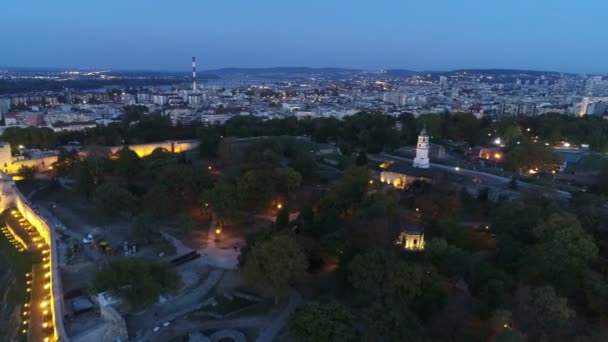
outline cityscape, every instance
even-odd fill
[[[479,0],[440,4],[354,1],[347,7],[315,0],[307,4],[289,4],[268,0],[258,2],[168,4],[155,1],[123,3],[111,0],[104,7],[67,0],[51,5],[8,4],[0,29],[8,32],[0,59],[0,341],[50,342],[185,341],[193,342],[524,341],[608,341],[608,65],[604,62],[608,51],[598,42],[607,30],[600,25],[606,4],[583,0],[591,10],[587,26],[554,25],[571,17],[572,2],[488,4]]]

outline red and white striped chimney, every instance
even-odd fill
[[[194,55],[192,58],[192,88],[193,92],[196,92],[197,88],[196,81],[196,58]]]

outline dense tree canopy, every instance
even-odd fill
[[[137,199],[127,190],[113,183],[105,183],[98,187],[93,194],[94,201],[99,212],[106,215],[119,214],[123,212],[133,214],[137,205]]]
[[[290,318],[289,325],[289,330],[291,334],[297,341],[310,342],[332,341],[345,342],[354,341],[356,338],[354,327],[353,318],[347,308],[340,304],[335,302],[323,303],[315,302],[311,302],[296,310]]]
[[[115,260],[104,266],[94,274],[93,283],[93,288],[97,291],[104,291],[111,290],[116,292],[123,296],[133,307],[141,307],[147,304],[156,302],[161,294],[177,289],[180,282],[180,277],[172,266],[168,264],[152,263],[136,258],[123,259]]]
[[[245,277],[252,283],[261,289],[268,290],[278,299],[286,294],[291,284],[295,278],[303,274],[308,266],[307,259],[299,245],[289,235],[279,235],[255,245],[247,257],[243,269]]]

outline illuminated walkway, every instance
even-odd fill
[[[42,341],[47,342],[54,341],[54,331],[51,302],[52,292],[50,278],[51,277],[49,247],[36,230],[17,210],[10,210],[6,223],[9,228],[26,243],[27,247],[33,254],[33,261],[34,263],[32,273],[28,274],[26,291],[28,292],[30,300],[25,305],[23,313],[22,328],[22,333],[27,333],[27,337],[28,341]]]

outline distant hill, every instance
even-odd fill
[[[530,70],[508,69],[457,69],[445,73],[453,74],[466,72],[472,74],[497,75],[497,74],[504,75],[529,75],[533,76],[548,75],[554,75],[567,74],[554,71],[546,71]]]
[[[223,77],[247,75],[253,77],[279,77],[302,76],[321,75],[319,74],[332,75],[339,75],[362,72],[364,70],[340,68],[320,68],[298,67],[273,67],[269,68],[226,68],[211,70],[206,70],[205,73],[214,74]]]
[[[206,72],[221,73],[243,73],[266,72],[289,73],[302,73],[335,72],[358,72],[363,70],[361,69],[337,68],[328,67],[324,68],[298,67],[269,67],[267,68],[224,68],[206,71]]]
[[[386,70],[386,73],[390,75],[395,76],[405,77],[415,75],[419,73],[420,72],[404,69],[390,69]]]

